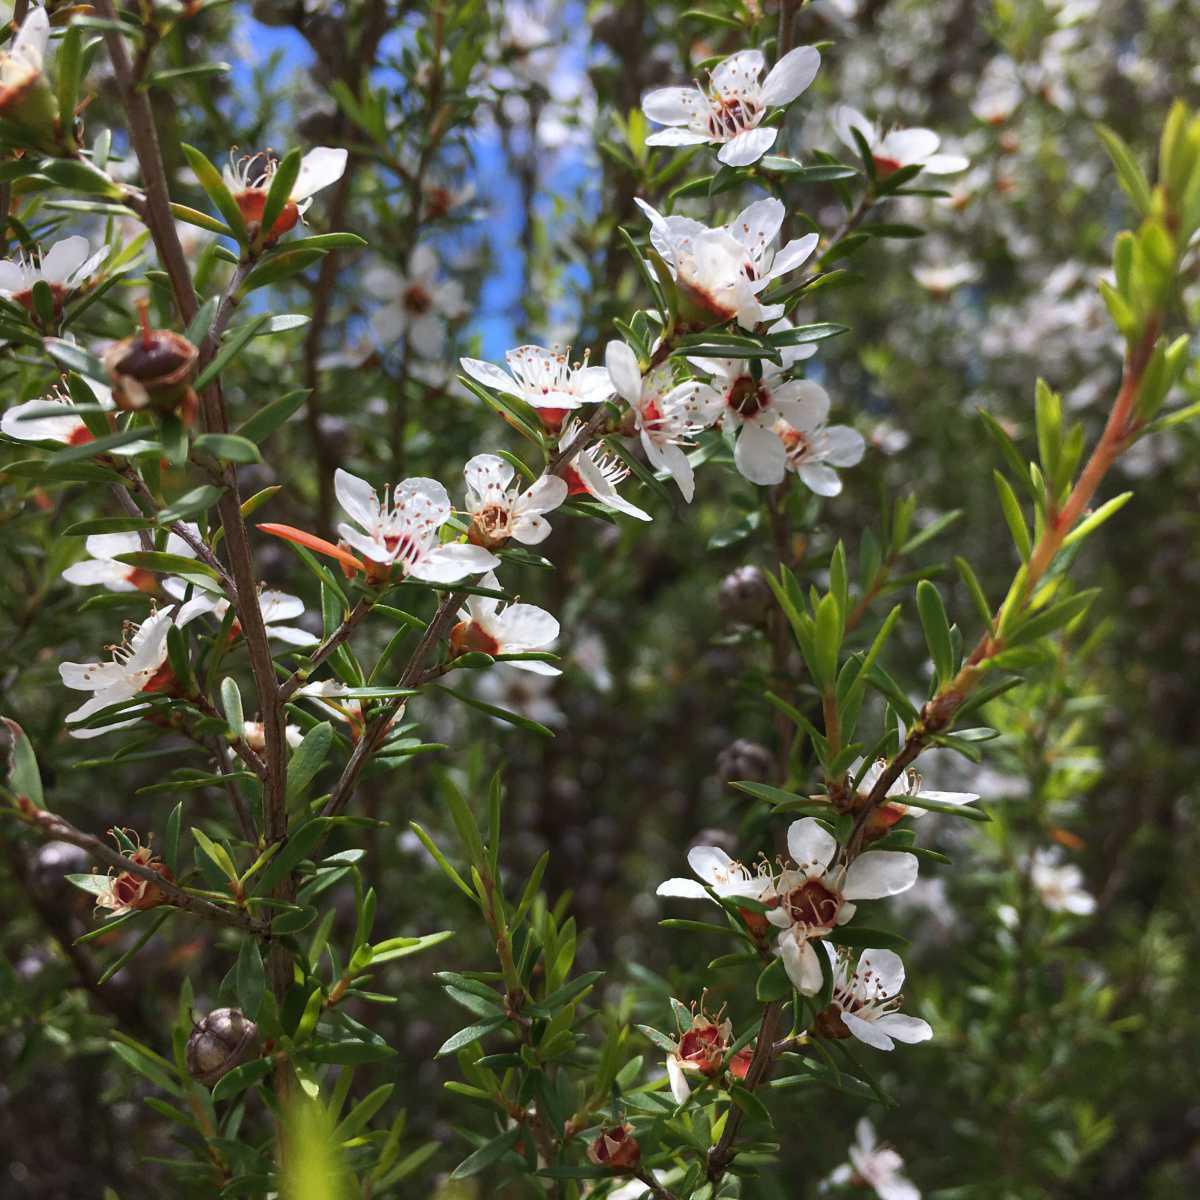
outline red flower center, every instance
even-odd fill
[[[475,621],[465,621],[457,624],[451,632],[450,641],[453,650],[457,655],[472,651],[480,652],[494,656],[501,651],[500,643],[488,633]]]
[[[820,928],[831,928],[835,923],[842,899],[818,880],[810,879],[788,893],[784,901],[793,923]]]
[[[748,375],[738,377],[726,395],[726,405],[743,418],[750,418],[765,410],[770,405],[770,397],[759,381]]]
[[[263,219],[268,191],[264,188],[251,188],[238,193],[233,197],[244,220],[253,234]],[[269,233],[270,239],[275,239],[294,228],[300,216],[297,204],[289,199],[284,204]]]

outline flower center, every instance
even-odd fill
[[[451,632],[450,640],[452,649],[457,655],[475,651],[494,656],[501,652],[500,642],[488,633],[476,622],[472,620],[458,623]]]
[[[235,194],[234,199],[252,235],[261,224],[268,193],[267,188],[246,188]],[[297,223],[300,217],[299,208],[293,200],[287,199],[268,233],[271,239],[277,238],[292,229]]]
[[[708,134],[715,139],[729,139],[754,126],[761,116],[762,110],[758,104],[746,97],[732,97],[727,99],[719,97],[712,100],[707,120]]]
[[[713,1076],[721,1072],[724,1057],[725,1045],[718,1026],[711,1024],[695,1026],[682,1035],[679,1042],[678,1059],[693,1065],[703,1074]]]
[[[800,886],[791,890],[783,900],[793,924],[813,928],[831,929],[835,923],[842,899],[818,880],[808,879]]]
[[[568,466],[561,469],[561,475],[568,485],[568,495],[583,495],[590,494],[590,490],[574,467]]]
[[[139,591],[149,594],[157,594],[157,578],[154,573],[144,568],[136,567],[129,570],[125,576],[125,580]],[[92,441],[90,434],[84,441]]]
[[[140,690],[145,693],[168,693],[176,688],[177,682],[169,663],[163,662],[155,671]]]
[[[81,445],[92,442],[94,438],[90,431],[84,424],[80,423],[71,433],[67,439],[67,445]]]
[[[726,405],[741,418],[746,419],[756,416],[770,406],[770,395],[759,381],[748,375],[742,375],[733,383],[726,396]]]
[[[402,304],[406,311],[414,315],[419,316],[426,314],[431,310],[433,302],[429,293],[420,283],[410,283],[404,291],[402,297]]]
[[[877,176],[884,178],[889,176],[901,168],[902,164],[899,160],[886,156],[877,155],[872,155]]]

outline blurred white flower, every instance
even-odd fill
[[[848,1150],[850,1162],[837,1168],[827,1181],[836,1186],[858,1185],[872,1188],[879,1200],[920,1200],[920,1192],[903,1174],[904,1161],[892,1147],[878,1143],[873,1127],[867,1119],[863,1117],[856,1126],[856,1141]]]
[[[117,556],[140,552],[143,548],[138,532],[107,533],[87,536],[85,546],[90,557],[73,564],[62,572],[62,579],[80,586],[101,585],[113,592],[141,591],[152,595],[158,591],[158,575],[145,568],[132,566],[116,561]],[[163,548],[166,553],[189,558],[195,558],[195,552],[185,540],[171,531]],[[200,531],[195,524],[184,522],[184,527],[198,539]]]
[[[548,676],[517,670],[515,663],[501,662],[484,672],[480,672],[474,690],[475,694],[485,702],[550,727],[560,726],[566,722],[566,716],[553,698],[554,680]]]
[[[379,264],[367,270],[363,282],[368,292],[384,303],[371,314],[372,330],[383,345],[393,345],[406,336],[412,348],[422,357],[435,358],[444,350],[446,342],[446,323],[462,316],[467,308],[461,284],[457,280],[440,277],[438,257],[429,245],[421,244],[412,252],[406,273],[388,266]]]
[[[742,50],[728,57],[712,71],[707,91],[698,86],[661,88],[645,95],[642,106],[646,117],[668,127],[649,136],[645,144],[675,146],[710,143],[721,146],[717,158],[729,166],[745,166],[758,161],[774,144],[779,130],[773,127],[759,128],[769,108],[788,106],[813,82],[821,61],[819,52],[811,46],[796,47],[779,60],[760,84],[765,58],[760,50]]]
[[[1059,853],[1051,848],[1036,849],[1030,868],[1030,881],[1041,902],[1049,911],[1066,912],[1078,915],[1089,915],[1094,911],[1096,904],[1095,898],[1085,889],[1082,871],[1075,864],[1062,863]]]
[[[259,593],[259,606],[267,635],[296,646],[309,646],[317,644],[320,639],[306,629],[281,623],[294,620],[304,615],[305,607],[301,598],[268,587]],[[223,621],[229,609],[229,600],[193,586],[191,599],[184,601],[189,586],[182,578],[167,578],[163,586],[167,592],[182,603],[175,622],[182,627],[200,615],[211,614],[218,621]],[[240,635],[240,623],[235,619],[230,628],[230,638]]]
[[[979,277],[979,267],[971,262],[966,261],[953,264],[916,264],[911,271],[917,283],[937,298],[942,298],[961,285],[972,282]]]
[[[931,130],[923,128],[895,129],[885,134],[862,113],[848,105],[841,105],[834,111],[833,120],[835,130],[841,140],[852,150],[858,151],[858,144],[851,131],[856,128],[862,136],[872,156],[876,172],[884,177],[906,166],[917,165],[932,174],[951,174],[967,169],[969,160],[959,155],[937,153],[940,143],[940,137]]]

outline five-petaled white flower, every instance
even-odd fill
[[[28,257],[21,252],[16,258],[0,260],[0,294],[33,312],[33,288],[40,281],[49,287],[55,306],[60,307],[68,294],[86,281],[107,257],[109,247],[103,246],[93,254],[87,238],[76,235],[58,241],[42,254]]]
[[[125,642],[120,646],[110,647],[112,661],[87,663],[64,662],[58,667],[63,684],[71,689],[95,693],[91,699],[65,717],[67,725],[77,723],[108,707],[131,700],[140,695],[169,691],[176,683],[167,661],[167,634],[172,622],[172,613],[165,611],[153,614],[138,626],[127,626]],[[140,707],[133,719],[125,719],[124,712],[117,720],[98,728],[70,729],[71,735],[77,738],[89,738],[136,724],[140,715]]]
[[[123,533],[95,534],[87,537],[85,544],[89,557],[73,564],[62,572],[62,578],[71,583],[82,586],[101,585],[113,592],[128,592],[139,591],[154,595],[158,590],[158,577],[154,572],[117,561],[117,556],[135,553],[144,549],[136,531]],[[173,532],[168,534],[164,549],[166,553],[191,558],[195,557],[194,551],[184,539]],[[185,523],[185,529],[199,538],[199,528],[191,523]]]
[[[297,176],[286,201],[268,233],[271,239],[277,238],[294,227],[311,205],[314,194],[341,179],[349,155],[345,149],[318,146],[303,155]],[[236,148],[230,154],[230,161],[223,171],[224,182],[230,191],[252,236],[257,234],[264,212],[268,193],[279,162],[272,154],[251,154],[235,160]]]
[[[501,607],[501,601],[494,597],[471,595],[460,615],[461,620],[451,631],[450,641],[452,649],[456,654],[478,651],[493,656],[548,650],[559,635],[559,623],[553,615],[537,606],[521,603],[510,603]],[[518,660],[510,663],[513,667],[543,675],[560,675],[559,669],[542,660]],[[499,589],[495,573],[490,573],[479,582],[483,588]]]
[[[826,392],[816,384],[808,383],[805,396],[801,399],[804,409],[803,423],[781,418],[775,424],[774,431],[786,451],[785,469],[796,474],[811,491],[825,497],[837,496],[842,491],[842,482],[835,469],[855,466],[861,461],[866,449],[865,438],[851,427],[842,425],[827,426],[826,422],[831,402]]]
[[[523,345],[505,353],[509,373],[491,363],[471,358],[460,358],[460,365],[467,375],[489,388],[516,396],[535,408],[561,413],[589,404],[607,400],[613,393],[612,383],[606,368],[570,362],[569,352],[532,345]]]
[[[312,646],[320,639],[307,630],[297,626],[280,624],[303,616],[305,609],[303,601],[296,596],[274,589],[266,588],[259,593],[259,604],[266,635],[296,646]],[[171,577],[164,581],[164,588],[170,596],[182,602],[175,621],[181,628],[200,615],[211,614],[218,621],[223,621],[229,609],[229,600],[193,585],[191,598],[185,600],[189,584],[181,578]],[[230,638],[240,635],[240,624],[235,618],[230,627]]]
[[[94,441],[94,436],[76,412],[73,398],[62,388],[57,386],[46,395],[14,406],[6,411],[0,419],[0,433],[15,440],[36,442],[52,441],[70,445],[79,445]],[[89,385],[102,407],[113,408],[111,390],[94,381],[89,381]],[[129,453],[124,446],[112,453]],[[61,415],[53,411],[61,408]]]
[[[851,149],[856,151],[860,148],[851,130],[858,129],[871,154],[877,175],[885,177],[906,166],[917,165],[932,174],[951,174],[966,170],[970,160],[960,155],[937,153],[940,143],[939,135],[927,128],[894,129],[885,134],[861,112],[848,105],[839,105],[833,115],[834,128],[839,138]]]
[[[728,226],[710,228],[694,220],[677,215],[665,216],[639,198],[636,202],[650,221],[652,245],[667,265],[676,281],[681,295],[697,319],[704,318],[709,323],[722,323],[735,319],[746,329],[754,329],[758,324],[780,318],[785,311],[782,305],[763,305],[757,297],[779,273],[792,269],[787,264],[795,252],[791,253],[776,273],[774,261],[765,275],[760,272],[766,249],[752,237],[745,240],[734,235],[732,228],[740,226],[737,219]],[[758,245],[758,254],[751,254],[752,245]]]
[[[787,832],[788,851],[795,865],[783,871],[774,884],[779,903],[767,913],[767,921],[783,930],[776,944],[789,977],[801,994],[814,995],[822,986],[821,966],[810,939],[819,938],[851,919],[857,907],[850,901],[883,898],[911,889],[918,875],[918,859],[908,852],[876,851],[860,855],[847,868],[833,867],[839,849],[836,839],[813,817],[793,821]]]
[[[1053,848],[1040,848],[1035,852],[1030,868],[1030,880],[1043,905],[1051,911],[1072,913],[1078,915],[1089,915],[1095,910],[1096,900],[1083,886],[1083,875],[1079,867],[1073,864],[1061,862],[1059,854]]]
[[[674,479],[685,501],[691,502],[694,495],[694,473],[684,449],[695,435],[712,424],[721,414],[721,400],[715,390],[697,381],[689,381],[675,385],[670,368],[664,363],[643,377],[635,353],[624,341],[613,341],[607,345],[606,364],[616,390],[628,403],[647,458],[655,468],[668,472]]]
[[[453,510],[445,487],[435,480],[421,477],[406,479],[389,492],[385,489],[383,500],[370,484],[340,468],[335,472],[335,492],[342,509],[361,529],[342,522],[337,529],[341,538],[373,563],[385,566],[399,564],[405,574],[428,583],[452,583],[499,566],[499,560],[483,547],[455,542],[442,544],[438,534]]]
[[[774,895],[774,881],[766,869],[753,870],[733,859],[718,846],[698,845],[691,848],[687,855],[688,863],[697,879],[679,877],[668,879],[658,886],[655,894],[665,897],[697,899],[711,899],[708,888],[720,898],[745,897],[767,904]]]
[[[831,1006],[833,1013],[825,1012],[818,1019],[822,1033],[838,1036],[851,1035],[868,1046],[887,1051],[893,1050],[895,1041],[913,1044],[929,1040],[934,1033],[926,1021],[899,1013],[905,971],[900,957],[888,949],[863,949],[856,966],[845,952],[837,952],[827,943],[822,943],[829,957],[834,976]]]
[[[605,506],[640,520],[651,521],[651,515],[618,495],[617,487],[630,473],[615,456],[604,453],[595,445],[580,450],[560,471],[568,486],[568,496],[589,495]],[[559,443],[560,448],[568,447],[577,437],[582,427],[573,418],[563,428]]]
[[[738,470],[750,483],[772,485],[782,482],[788,466],[789,446],[785,444],[778,425],[781,418],[794,432],[819,428],[828,412],[829,400],[823,389],[811,381],[786,378],[786,367],[763,361],[761,376],[756,378],[746,360],[691,358],[691,363],[712,377],[714,387],[719,397],[724,425],[737,435],[733,456]]]
[[[11,114],[16,112],[42,75],[50,31],[49,19],[44,6],[31,9],[7,48],[0,52],[0,113]]]
[[[791,104],[812,82],[820,66],[820,54],[815,48],[807,46],[794,48],[777,62],[760,84],[759,79],[766,63],[761,51],[752,49],[736,52],[713,69],[707,91],[698,87],[667,87],[650,92],[643,98],[643,111],[649,119],[668,127],[647,137],[646,145],[694,145],[708,143],[722,146],[717,155],[719,161],[730,166],[746,166],[759,160],[773,145],[779,131],[773,127],[760,127],[768,109]]]
[[[384,265],[377,265],[366,272],[362,282],[369,293],[385,303],[371,314],[371,326],[377,338],[385,346],[395,344],[406,336],[411,347],[424,358],[435,358],[444,350],[446,339],[446,322],[463,316],[466,308],[462,286],[457,280],[440,277],[438,257],[429,245],[421,244],[412,252],[406,272]]]
[[[867,1118],[862,1118],[856,1126],[856,1141],[848,1150],[850,1162],[838,1167],[829,1178],[829,1182],[837,1186],[858,1185],[872,1188],[880,1200],[920,1200],[920,1192],[912,1182],[903,1175],[904,1160],[894,1149],[878,1142],[873,1128]]]
[[[543,515],[559,507],[568,495],[567,481],[555,475],[543,475],[522,492],[519,487],[509,488],[517,472],[510,463],[496,455],[484,453],[474,456],[465,464],[464,473],[467,485],[466,508],[472,519],[471,540],[488,547],[499,546],[511,538],[529,546],[545,541],[551,530]]]

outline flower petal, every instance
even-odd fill
[[[790,51],[777,62],[768,74],[762,85],[761,100],[765,106],[777,107],[789,104],[810,86],[819,69],[821,61],[820,53],[812,46],[800,46]]]
[[[761,485],[772,485],[780,483],[784,479],[786,460],[786,450],[780,438],[769,429],[755,423],[744,423],[735,447],[735,464],[739,472],[750,482]]]
[[[919,864],[915,856],[906,852],[876,851],[863,854],[852,863],[847,873],[843,888],[844,897],[852,900],[875,899],[902,893],[912,887],[917,879]]]
[[[340,505],[349,517],[366,530],[371,530],[380,520],[380,507],[379,498],[374,488],[366,481],[338,467],[335,473],[335,494]]]
[[[649,92],[642,99],[642,109],[647,118],[661,125],[674,126],[690,124],[694,116],[702,114],[708,107],[708,101],[696,87],[666,87]]]
[[[408,573],[415,578],[432,583],[450,583],[457,582],[469,575],[484,572],[500,565],[500,560],[485,548],[462,543],[449,543],[435,548],[424,555],[411,566]]]
[[[815,869],[824,871],[832,861],[837,849],[836,839],[815,818],[807,817],[793,822],[789,827],[787,833],[788,852],[800,871],[809,872]]]
[[[613,385],[620,396],[631,404],[636,404],[640,401],[642,389],[642,377],[636,354],[623,340],[613,340],[608,343],[606,348],[605,363]]]
[[[773,127],[761,127],[745,131],[727,142],[717,154],[718,160],[724,164],[733,167],[748,166],[758,161],[774,145],[779,131]]]
[[[348,157],[348,150],[341,148],[315,147],[303,157],[297,177],[292,189],[290,198],[295,201],[303,200],[337,181],[343,175]]]

